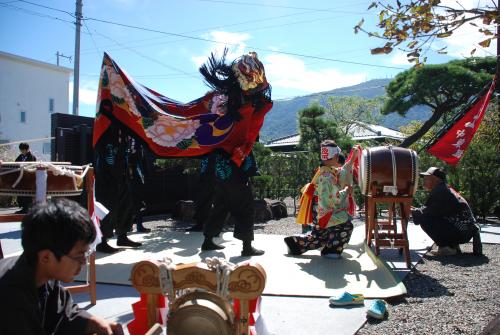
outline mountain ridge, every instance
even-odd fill
[[[285,99],[274,100],[274,104],[272,109],[267,115],[263,126],[260,133],[261,140],[266,141],[298,133],[298,112],[312,103],[317,102],[324,106],[328,97],[335,96],[357,96],[367,99],[371,99],[385,95],[385,87],[393,79],[373,79],[359,84],[322,92],[313,93],[308,95]],[[426,120],[432,114],[428,107],[421,106],[416,106],[408,111],[404,117],[396,113],[392,113],[387,115],[383,115],[379,124],[385,127],[397,130],[400,127],[407,124],[413,120]]]

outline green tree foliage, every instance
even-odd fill
[[[425,105],[431,108],[433,112],[432,116],[413,134],[409,136],[401,143],[401,147],[408,147],[419,139],[439,120],[446,114],[453,115],[455,111],[462,107],[486,85],[493,78],[491,73],[494,69],[495,60],[493,57],[455,61],[446,64],[434,65],[426,65],[419,67],[414,67],[397,75],[386,88],[388,98],[380,111],[384,114],[396,112],[404,116],[411,107],[419,105]]]
[[[465,24],[471,24],[477,28],[477,44],[481,47],[488,47],[494,39],[498,38],[496,27],[500,22],[500,15],[498,9],[498,2],[494,1],[488,2],[473,1],[471,6],[467,7],[466,2],[458,0],[453,8],[446,5],[439,0],[423,0],[397,1],[380,1],[372,2],[368,9],[374,8],[378,10],[378,27],[382,33],[366,31],[363,27],[364,19],[354,27],[355,33],[362,31],[373,37],[379,38],[386,41],[384,45],[371,50],[371,54],[387,54],[392,52],[396,46],[407,54],[408,61],[418,64],[426,62],[426,57],[421,58],[424,47],[427,51],[434,40],[448,37]],[[445,47],[436,51],[444,55],[447,51]],[[471,46],[471,56],[476,52],[475,46]]]
[[[327,109],[317,103],[313,103],[313,104],[299,111],[299,131],[301,139],[299,144],[301,148],[310,152],[317,153],[319,152],[320,143],[324,140],[329,139],[335,140],[339,146],[344,148],[351,145],[349,137],[340,133],[336,122],[330,119],[325,116]]]
[[[349,132],[357,123],[359,121],[372,124],[377,124],[381,119],[379,111],[383,103],[383,98],[367,99],[355,96],[335,96],[331,97],[328,97],[326,104],[326,117],[335,121],[342,135],[347,136]]]

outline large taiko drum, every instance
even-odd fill
[[[358,181],[362,195],[381,196],[406,196],[413,197],[418,187],[418,157],[415,151],[404,148],[389,146],[381,146],[379,147],[367,148],[362,151],[359,166],[359,176]]]
[[[4,162],[0,164],[0,195],[19,196],[36,196],[36,170],[47,170],[46,191],[46,196],[76,196],[81,194],[83,189],[83,179],[89,166],[76,166],[65,163],[51,162]]]
[[[197,291],[186,294],[175,300],[170,309],[167,321],[167,335],[230,335],[235,333],[234,314],[231,306],[228,301],[213,293]]]

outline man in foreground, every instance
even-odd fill
[[[446,173],[441,169],[437,167],[431,167],[425,172],[419,174],[423,177],[423,188],[430,192],[424,206],[417,208],[412,208],[412,214],[414,223],[421,226],[428,236],[435,242],[438,248],[433,254],[443,256],[454,255],[460,252],[459,244],[468,243],[473,237],[473,252],[477,255],[482,255],[482,250],[479,229],[475,223],[475,219],[467,202],[459,193],[451,188],[446,182]]]
[[[59,282],[72,282],[87,260],[90,243],[95,239],[96,233],[86,210],[73,201],[65,199],[55,199],[43,204],[35,205],[24,218],[22,224],[22,239],[23,252],[17,260],[7,259],[0,261],[0,314],[3,320],[0,324],[0,335],[50,335],[77,334],[122,335],[123,331],[121,325],[90,314],[73,303],[70,293]]]

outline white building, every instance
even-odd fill
[[[32,153],[40,160],[50,161],[51,113],[68,113],[69,105],[69,84],[73,69],[54,65],[0,51],[0,143],[7,143],[21,141],[29,142]],[[18,143],[11,145],[11,152],[18,153]]]

